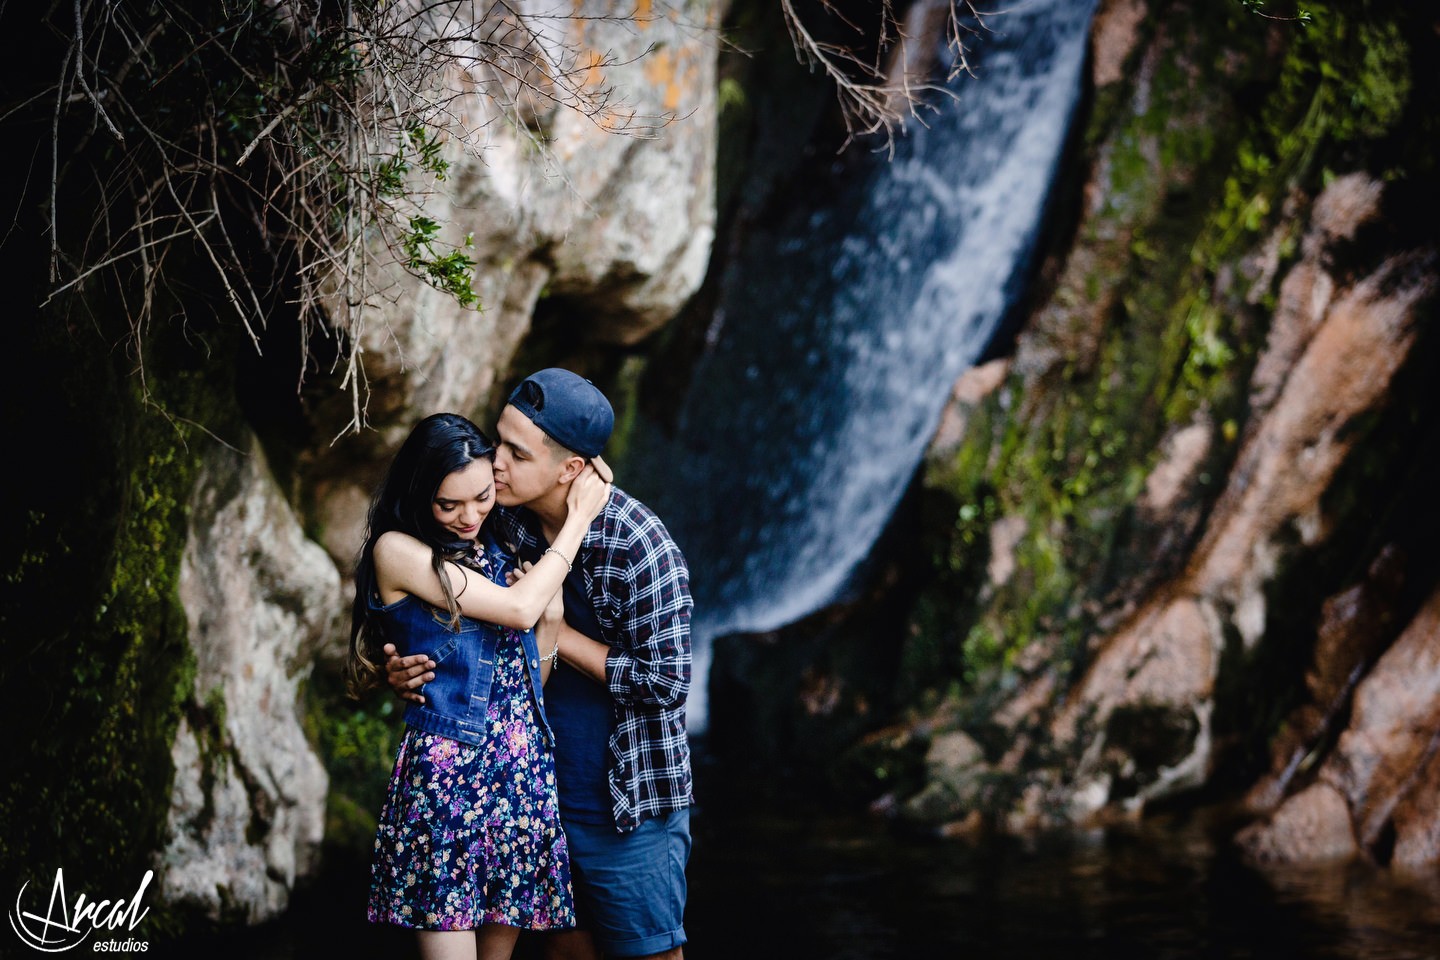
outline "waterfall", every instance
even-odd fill
[[[663,517],[690,562],[696,610],[693,626],[695,670],[690,703],[691,728],[704,731],[705,680],[714,637],[779,628],[844,597],[913,477],[957,377],[980,357],[1028,278],[1041,222],[1080,91],[1093,0],[1035,0],[989,16],[970,54],[976,76],[959,78],[924,127],[913,123],[891,159],[877,154],[817,209],[792,209],[747,235],[745,247],[726,267],[707,341],[670,438],[650,429],[637,431],[630,483]]]

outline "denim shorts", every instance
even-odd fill
[[[564,827],[569,846],[576,904],[581,927],[590,931],[600,951],[614,957],[639,957],[664,952],[687,942],[682,922],[687,892],[685,869],[691,846],[689,809],[681,809],[645,820],[630,833],[617,833],[613,827],[565,822]]]

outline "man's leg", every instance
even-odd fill
[[[546,934],[544,938],[544,960],[601,960],[601,955],[595,946],[593,938],[585,931],[577,930]],[[683,949],[677,946],[673,950],[632,960],[683,960]]]
[[[681,947],[677,947],[659,954],[653,954],[647,957],[641,958],[635,958],[635,960],[683,960],[683,951]]]
[[[594,946],[605,958],[660,958],[680,960],[686,936],[682,922],[686,896],[685,870],[691,846],[688,808],[647,820],[632,832],[620,834],[610,827],[565,824],[578,910],[582,925],[594,939]],[[596,952],[573,955],[574,960],[594,960]],[[571,956],[547,953],[547,960],[572,960]],[[584,948],[578,941],[561,947]]]

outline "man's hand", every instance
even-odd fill
[[[392,690],[400,698],[422,705],[426,700],[420,691],[424,684],[433,680],[436,664],[426,654],[417,654],[401,658],[394,644],[388,642],[382,648],[387,657],[386,666],[386,679]]]

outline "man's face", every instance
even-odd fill
[[[524,505],[540,498],[556,487],[566,459],[560,450],[549,444],[543,431],[531,420],[512,406],[506,405],[499,416],[496,426],[498,442],[494,463],[494,474],[497,503],[509,507]]]

